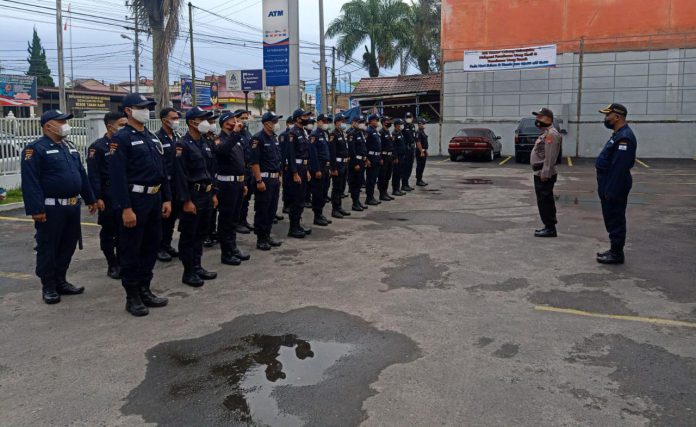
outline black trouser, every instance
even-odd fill
[[[323,195],[325,203],[326,203],[326,201],[329,197],[329,192],[331,184],[330,170],[330,166],[327,162],[326,171],[322,178],[324,191]]]
[[[623,253],[626,237],[626,219],[627,195],[616,199],[608,200],[600,195],[601,207],[606,230],[608,231],[612,251],[619,253]]]
[[[389,182],[394,172],[393,171],[394,167],[393,163],[393,159],[391,155],[383,155],[381,158],[383,163],[380,167],[378,183],[378,189],[381,195],[387,192],[389,186]]]
[[[283,208],[288,207],[289,207],[288,189],[292,180],[291,181],[291,176],[289,181],[288,179],[288,174],[283,172],[282,177],[282,194]]]
[[[280,187],[280,180],[277,178],[263,178],[266,190],[262,192],[256,189],[255,198],[255,204],[254,229],[257,236],[270,236],[273,223],[278,206]]]
[[[64,280],[80,236],[80,216],[80,203],[72,206],[57,205],[53,206],[45,206],[46,222],[35,222],[37,248],[36,263],[36,274],[44,285],[55,285],[57,280]]]
[[[217,186],[218,208],[218,239],[220,243],[221,252],[224,254],[232,251],[237,247],[235,225],[239,218],[242,207],[244,182],[230,182],[216,181]]]
[[[401,188],[401,179],[402,161],[404,156],[399,154],[395,154],[394,161],[393,167],[392,180],[392,188],[393,192],[398,192]]]
[[[99,235],[100,241],[100,248],[104,254],[109,266],[117,262],[118,252],[118,220],[113,209],[111,200],[107,198],[104,198],[105,210],[98,212],[98,223],[101,227]]]
[[[365,181],[365,176],[364,165],[363,161],[359,160],[356,162],[354,162],[349,165],[348,178],[348,184],[349,190],[353,203],[359,203],[359,199],[361,188]],[[356,165],[360,167],[358,171],[354,170]]]
[[[178,199],[175,189],[175,183],[170,180],[170,187],[172,190],[172,198],[171,205],[172,207],[170,217],[162,219],[162,238],[160,248],[167,248],[171,246],[176,221],[178,220],[181,209],[181,203]]]
[[[243,224],[248,222],[248,216],[250,201],[255,189],[255,180],[250,170],[245,173],[245,184],[248,189],[247,195],[244,196],[242,205],[240,213],[239,224]]]
[[[219,219],[219,215],[218,208],[212,208],[210,211],[210,218],[208,230],[208,237],[212,240],[217,238],[219,224],[218,223]]]
[[[423,177],[423,175],[427,160],[427,156],[423,156],[418,153],[416,155],[416,179],[418,182],[422,181]]]
[[[331,198],[332,206],[333,210],[340,209],[342,202],[342,196],[345,191],[346,186],[347,182],[347,170],[346,172],[347,163],[338,163],[336,166],[338,175],[330,177],[332,181],[331,194]]]
[[[380,164],[381,156],[369,156],[368,158],[370,162],[370,167],[366,169],[366,198],[369,200],[374,199],[374,193],[375,187],[377,183],[380,172]]]
[[[544,182],[542,182],[540,177],[534,174],[534,185],[539,213],[543,224],[547,227],[554,228],[557,223],[555,201],[553,191],[557,179],[557,175],[554,175]]]
[[[323,166],[319,168],[323,176],[317,180],[316,175],[312,176],[312,180],[309,182],[311,194],[312,209],[315,214],[322,214],[325,203],[325,189],[326,183],[325,178],[329,173],[329,166]]]
[[[290,205],[290,220],[291,226],[296,226],[300,224],[302,214],[304,210],[305,196],[307,189],[307,170],[306,165],[296,165],[296,170],[299,175],[301,181],[299,184],[294,182],[293,175],[288,169],[285,173],[288,184],[287,192],[288,194],[288,202]]]
[[[136,215],[136,226],[132,228],[126,228],[122,221],[122,211],[117,209],[116,214],[119,221],[119,241],[120,271],[124,288],[136,289],[140,286],[147,286],[152,279],[154,267],[162,233],[162,203],[160,193],[154,194],[144,194],[130,192],[131,207]]]
[[[409,147],[411,148],[407,148],[407,152],[402,156],[404,157],[400,160],[401,166],[401,173],[402,185],[404,186],[408,185],[408,181],[410,178],[412,173],[415,155],[415,151],[413,147]]]
[[[179,257],[186,270],[201,266],[201,260],[203,249],[203,242],[208,235],[211,216],[212,204],[212,192],[207,192],[196,191],[191,187],[191,200],[196,207],[196,213],[194,214],[182,211],[180,222]]]

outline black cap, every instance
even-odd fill
[[[604,108],[599,110],[600,113],[604,114],[608,114],[612,112],[613,112],[625,117],[627,116],[627,109],[624,105],[617,103],[613,103]]]
[[[308,120],[309,125],[310,124],[312,124],[316,123],[316,119],[310,117]]]
[[[148,107],[156,105],[156,101],[148,100],[144,95],[137,93],[132,93],[125,95],[122,99],[122,108],[137,106],[138,107]]]
[[[227,111],[222,114],[219,119],[219,123],[221,126],[227,121],[235,117],[233,112]]]
[[[321,113],[317,118],[317,121],[326,121],[331,122],[332,120],[332,116],[330,115]]]
[[[368,123],[369,122],[376,120],[379,121],[380,117],[378,114],[370,114],[367,119]]]
[[[291,114],[290,116],[288,116],[286,120],[286,124],[290,124],[293,123],[293,118]]]
[[[302,109],[297,109],[292,113],[293,120],[304,116],[311,115],[311,113]]]
[[[405,115],[405,118],[412,118],[413,116],[411,112],[407,112]]]
[[[204,110],[200,107],[196,106],[187,111],[185,117],[186,121],[187,121],[198,118],[205,118],[206,120],[212,117],[213,116],[213,112]]]
[[[350,123],[357,122],[365,122],[365,120],[364,116],[360,115],[353,117],[352,122]]]
[[[391,122],[392,120],[392,118],[388,116],[382,116],[380,120],[382,121],[380,122]]]
[[[428,122],[423,118],[419,118],[421,119],[418,119],[418,124],[422,124],[424,125]]]
[[[333,122],[335,123],[340,121],[344,121],[346,120],[346,116],[341,113],[335,114]]]
[[[250,112],[244,109],[238,109],[233,112],[233,117],[239,117],[243,115],[244,114],[250,114]]]
[[[396,118],[398,119],[394,120],[394,125],[402,125],[404,124],[404,120],[400,118]]]
[[[531,113],[535,116],[544,116],[549,118],[553,120],[554,116],[553,112],[549,109],[545,107],[541,107],[538,111],[534,111]]]
[[[41,115],[40,120],[41,126],[42,126],[49,121],[54,120],[68,120],[73,118],[72,114],[63,113],[62,111],[58,110],[48,110]]]
[[[277,115],[273,112],[268,112],[264,113],[261,119],[261,122],[264,123],[270,121],[276,122],[283,117],[278,115]]]

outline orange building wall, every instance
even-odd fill
[[[442,0],[442,41],[443,57],[445,61],[462,60],[464,50],[495,49],[557,43],[559,52],[578,51],[580,38],[585,37],[585,51],[608,51],[662,49],[672,47],[696,47],[696,0]]]

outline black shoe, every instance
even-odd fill
[[[275,216],[275,220],[280,221],[284,220],[284,216],[282,215],[280,215],[276,214]]]
[[[610,251],[604,255],[596,257],[596,261],[601,264],[624,264],[625,258],[623,253],[617,253],[613,251]]]
[[[429,184],[422,180],[418,180],[420,181],[417,181],[416,185],[419,186],[424,187],[428,185]]]
[[[253,231],[254,231],[254,227],[248,222],[246,221],[242,223],[242,226],[246,227],[248,230]]]
[[[341,207],[340,206],[337,210],[340,214],[344,216],[344,217],[352,215],[349,212],[345,210]]]
[[[160,249],[157,254],[157,260],[161,261],[162,262],[169,262],[172,260],[172,256],[165,250],[164,249]]]
[[[44,288],[42,291],[42,295],[43,301],[47,304],[55,304],[60,302],[61,301],[61,297],[57,291],[53,288]]]
[[[606,250],[608,251],[601,252],[597,252],[596,255],[598,257],[602,257],[607,255],[612,251],[610,250]]]
[[[248,261],[251,257],[250,255],[243,252],[238,248],[234,248],[232,251],[232,255],[242,261]]]
[[[85,291],[83,286],[77,287],[70,283],[64,281],[56,285],[56,290],[59,295],[76,295],[81,294]]]
[[[284,207],[282,210],[283,213],[286,214],[290,214],[290,208],[288,207]]]
[[[358,203],[354,203],[351,209],[354,211],[360,212],[364,210],[362,206]]]
[[[406,195],[405,194],[405,193],[399,190],[395,190],[397,191],[393,191],[392,194],[394,196],[398,196],[398,197]]]
[[[282,245],[282,241],[276,240],[272,237],[269,235],[266,236],[266,241],[268,242],[271,247],[279,247]]]
[[[139,293],[137,292],[129,292],[126,298],[126,305],[125,309],[132,315],[138,317],[145,316],[149,314],[149,310],[144,304]]]
[[[203,246],[207,248],[213,247],[214,245],[212,239],[208,238],[206,238],[203,243]]]
[[[340,219],[344,218],[344,214],[343,216],[339,211],[334,209],[335,210],[332,210],[331,216],[334,218]]]
[[[299,227],[305,234],[306,235],[311,235],[312,231],[312,229],[311,228],[307,228],[300,224]]]
[[[148,285],[140,288],[140,297],[143,304],[147,307],[165,307],[168,303],[168,299],[166,298],[159,297],[152,293]]]
[[[185,270],[182,277],[182,282],[187,285],[196,288],[203,286],[205,282],[194,272]]]
[[[221,263],[227,265],[237,266],[241,264],[242,262],[241,260],[232,253],[224,253],[222,254],[221,255]]]
[[[406,185],[402,186],[402,191],[404,191],[409,192],[414,190],[414,188],[409,185]]]
[[[310,202],[305,202],[304,205],[304,207],[309,209],[310,208],[312,207],[312,203]]]
[[[322,215],[315,215],[315,217],[313,223],[314,225],[323,226],[328,226],[329,224],[326,220]]]
[[[290,237],[297,238],[304,238],[306,235],[303,229],[300,228],[296,226],[295,227],[291,227],[288,232],[288,236]]]
[[[362,208],[363,210],[367,210],[368,208],[368,206],[359,202],[358,202]]]
[[[178,257],[179,253],[177,250],[170,245],[164,248],[163,249],[172,257]]]
[[[392,199],[385,194],[381,194],[379,198],[380,201],[391,201]]]
[[[118,280],[121,278],[120,273],[120,266],[117,264],[113,264],[108,266],[107,272],[107,276],[113,279]]]
[[[212,280],[216,278],[217,277],[217,273],[208,271],[203,268],[199,266],[194,268],[194,271],[197,276],[204,280]]]
[[[345,193],[341,195],[341,198],[345,198],[349,197],[349,194]]]
[[[550,237],[557,237],[557,232],[555,228],[546,227],[545,229],[538,231],[534,233],[535,237],[541,237],[545,238]]]
[[[322,215],[322,218],[327,222],[329,223],[327,224],[332,224],[332,221],[327,218],[326,216]]]
[[[366,200],[365,204],[371,206],[376,206],[380,204],[376,199],[372,198]]]
[[[258,236],[257,241],[256,248],[263,251],[269,251],[271,250],[271,246],[265,236]]]
[[[241,234],[250,234],[251,231],[248,228],[241,224],[235,224],[235,232]]]

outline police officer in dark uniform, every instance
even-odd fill
[[[185,267],[181,282],[193,287],[203,286],[205,280],[211,280],[217,278],[217,273],[208,271],[201,266],[201,260],[204,240],[208,234],[211,217],[211,210],[217,206],[217,198],[213,192],[213,173],[214,156],[210,147],[203,136],[209,131],[209,124],[207,120],[213,113],[194,106],[186,114],[186,122],[189,130],[176,144],[176,176],[177,190],[182,206],[180,222],[179,257]]]
[[[352,127],[347,133],[349,155],[350,159],[349,165],[348,182],[350,194],[353,202],[352,211],[362,211],[368,208],[360,203],[360,192],[362,187],[365,182],[365,167],[367,160],[367,151],[365,135],[364,131],[366,127],[364,117],[360,116],[355,116],[352,121]]]
[[[604,264],[623,264],[625,260],[624,249],[626,234],[626,209],[628,196],[632,186],[632,177],[630,171],[635,162],[637,147],[637,140],[632,130],[626,122],[627,108],[619,103],[614,103],[599,111],[605,116],[603,125],[614,132],[596,160],[598,190],[605,226],[611,242],[611,247],[609,251],[597,254],[597,262]]]
[[[281,154],[276,135],[278,128],[278,120],[283,116],[278,116],[271,112],[266,112],[261,119],[263,129],[252,137],[251,144],[251,158],[250,163],[256,186],[255,195],[255,210],[254,229],[257,236],[257,248],[266,251],[274,247],[280,246],[282,242],[276,240],[271,237],[271,231],[278,205],[280,188]]]
[[[246,161],[242,138],[243,123],[235,117],[235,113],[227,112],[222,114],[219,120],[222,130],[219,137],[215,139],[214,149],[217,169],[215,177],[219,216],[218,221],[218,237],[221,248],[221,263],[228,265],[238,265],[251,258],[248,254],[244,254],[237,246],[236,237],[236,224],[240,216],[244,197],[248,191],[245,182]]]
[[[122,113],[109,112],[105,114],[104,121],[106,128],[106,134],[92,143],[88,149],[87,167],[88,175],[92,190],[95,197],[98,210],[98,223],[101,227],[100,232],[100,247],[107,261],[107,275],[114,279],[120,279],[120,270],[118,258],[118,220],[114,213],[110,185],[108,162],[110,155],[110,144],[114,136],[127,122],[126,116]]]
[[[404,121],[398,117],[394,122],[395,129],[393,134],[394,148],[394,165],[392,179],[392,196],[403,196],[407,194],[401,190],[402,178],[402,172],[407,151],[407,148],[403,132]]]
[[[379,195],[379,200],[384,201],[390,201],[395,199],[388,194],[389,182],[393,174],[394,162],[394,145],[393,136],[390,129],[391,127],[391,118],[386,116],[381,118],[382,128],[378,131],[381,142],[381,163],[378,182]]]
[[[292,114],[286,120],[286,128],[278,136],[278,141],[281,154],[282,167],[284,169],[286,165],[287,155],[287,136],[289,132],[294,125]],[[286,174],[283,174],[281,179],[282,183],[282,195],[283,207],[282,212],[288,214],[290,211],[288,199],[288,192],[287,190],[290,184],[286,179]]]
[[[48,110],[40,118],[43,133],[42,137],[26,146],[21,153],[21,182],[26,214],[31,216],[35,223],[37,248],[36,273],[41,280],[43,300],[48,304],[60,303],[61,295],[83,294],[84,288],[75,286],[67,282],[66,275],[71,259],[81,235],[80,214],[80,195],[85,200],[92,214],[97,208],[87,175],[82,165],[79,153],[72,143],[65,139],[70,133],[70,127],[66,121],[74,117],[57,110]]]
[[[381,163],[383,163],[381,155],[381,140],[378,128],[380,119],[377,114],[371,114],[368,118],[368,125],[366,135],[367,158],[366,165],[366,200],[365,204],[375,206],[381,204],[374,196],[375,188],[379,176]]]
[[[308,209],[312,208],[312,195],[313,197],[312,187],[313,183],[311,182],[314,178],[311,168],[312,164],[313,152],[311,141],[310,144],[310,157],[308,165],[308,168],[310,175],[306,193],[305,194],[305,203],[304,208]],[[304,129],[309,141],[311,133],[315,130],[316,119],[314,117],[310,117]]]
[[[426,120],[421,117],[418,121],[418,128],[416,140],[416,181],[417,179],[416,185],[423,187],[429,184],[423,180],[423,175],[428,155],[428,150],[429,146],[428,141],[428,137],[425,131]]]
[[[211,217],[209,225],[208,235],[204,240],[204,247],[209,248],[219,243],[218,236],[218,208],[214,207],[211,211]],[[216,141],[219,139],[218,133],[220,132],[217,125],[217,122],[220,116],[214,114],[207,119],[209,125],[207,133],[203,137],[209,148],[214,154]],[[213,163],[212,170],[213,174],[217,174],[217,164],[216,157],[213,155]],[[216,189],[214,186],[214,194],[217,195]]]
[[[413,116],[409,111],[405,116],[405,122],[403,131],[403,135],[405,144],[405,151],[402,158],[400,159],[401,167],[400,173],[401,175],[402,183],[401,190],[409,192],[415,189],[409,185],[409,180],[411,176],[414,162],[417,136],[414,124],[413,123]]]
[[[314,224],[320,226],[327,226],[332,222],[323,215],[323,210],[326,203],[325,198],[326,177],[329,177],[330,155],[326,133],[323,129],[324,125],[330,122],[332,118],[321,113],[317,118],[318,126],[311,133],[309,137],[310,145],[310,157],[309,168],[312,178],[309,184],[312,195],[312,207],[314,214]]]
[[[305,198],[305,194],[307,190],[307,183],[310,178],[308,169],[309,155],[309,141],[304,127],[309,123],[310,113],[298,108],[293,113],[294,126],[289,132],[287,136],[287,153],[285,169],[284,173],[289,184],[288,189],[288,200],[290,204],[290,228],[287,236],[298,238],[304,238],[304,236],[311,233],[311,230],[304,228],[301,224],[301,219],[304,208]]]
[[[108,162],[114,208],[119,219],[119,253],[122,285],[126,291],[126,310],[134,316],[143,316],[148,314],[148,307],[161,307],[167,305],[168,299],[155,296],[150,289],[154,266],[162,234],[162,217],[167,218],[171,213],[171,193],[163,156],[164,151],[158,138],[146,128],[150,113],[149,108],[156,103],[137,93],[125,95],[121,103],[128,118],[128,124],[117,133],[110,147],[111,156]]]
[[[330,161],[332,184],[331,191],[332,217],[337,218],[342,218],[346,216],[350,216],[350,213],[342,208],[342,197],[346,187],[347,177],[347,169],[350,158],[345,133],[345,129],[347,129],[346,118],[343,114],[337,114],[334,119],[334,129],[330,134],[329,139]]]
[[[323,192],[324,204],[330,202],[329,192],[331,184],[330,169],[331,162],[330,161],[330,153],[328,149],[329,134],[331,130],[333,121],[333,115],[324,115],[325,118],[318,127],[324,135],[324,140],[326,141],[326,145],[327,153],[329,160],[327,160],[325,167],[326,173],[322,175],[323,185]],[[326,220],[330,223],[332,221]]]
[[[157,256],[158,261],[169,262],[174,257],[178,256],[178,251],[171,246],[175,224],[179,216],[181,209],[181,205],[176,196],[173,180],[174,175],[175,147],[176,142],[180,137],[179,131],[180,121],[180,113],[173,108],[169,107],[160,110],[160,118],[162,125],[155,135],[159,138],[163,148],[165,165],[172,194],[172,211],[168,218],[162,220],[163,229],[162,234],[162,239]]]
[[[248,129],[249,116],[250,112],[246,110],[241,109],[235,111],[235,115],[242,123],[244,127],[241,132],[242,142],[245,149],[245,157],[247,165],[245,174],[246,178],[245,185],[247,186],[248,190],[244,198],[240,218],[238,221],[237,229],[237,233],[248,234],[253,231],[253,227],[248,221],[248,214],[250,205],[250,201],[255,189],[254,180],[250,165],[249,163],[251,155],[251,138],[252,136]]]

